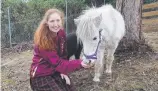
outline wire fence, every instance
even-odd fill
[[[17,44],[24,42],[32,41],[33,40],[33,36],[36,29],[42,18],[26,19],[28,20],[24,19],[19,21],[18,22],[14,21],[12,14],[12,9],[14,8],[7,8],[9,9],[4,9],[6,10],[2,13],[6,16],[4,17],[7,17],[4,23],[2,23],[2,34],[1,34],[2,36],[1,41],[2,45],[1,46],[2,48],[7,47],[12,47]],[[75,31],[75,27],[76,28],[73,20],[76,16],[77,18],[77,14],[73,14],[75,15],[71,15],[67,16],[67,21],[68,19],[67,24],[68,30],[67,32],[69,33]],[[65,20],[65,24],[66,26],[66,22]],[[26,17],[24,16],[23,16],[24,18]]]
[[[33,36],[35,31],[38,26],[39,23],[42,18],[43,14],[41,14],[33,12],[32,14],[28,15],[27,14],[27,12],[31,12],[26,9],[28,8],[24,6],[24,7],[17,9],[19,13],[15,13],[14,10],[15,10],[15,6],[11,6],[13,7],[4,8],[2,11],[2,16],[3,20],[2,18],[1,30],[1,48],[7,47],[11,47],[17,44],[24,42],[28,42],[33,40]],[[82,10],[82,8],[80,11],[76,11],[77,13],[72,14],[68,14],[66,19],[69,21],[65,21],[65,25],[67,22],[67,33],[68,33],[72,32],[76,30],[76,27],[73,20],[75,18],[79,15]],[[111,1],[109,0],[99,0],[97,1],[101,4],[98,6],[100,6],[106,3],[106,1]],[[144,0],[144,3],[148,3],[157,2],[158,0]],[[114,5],[116,0],[113,0],[112,4],[113,3]],[[97,0],[95,3],[96,4],[89,4],[92,5],[96,5]],[[70,8],[69,7],[67,11],[69,12]],[[92,0],[90,1],[95,1],[96,0]],[[90,2],[92,3],[94,2]],[[70,4],[69,6],[71,6]],[[24,14],[25,12],[26,14]],[[102,2],[99,2],[100,1]],[[27,18],[26,17],[27,15]],[[29,16],[31,17],[28,17]]]

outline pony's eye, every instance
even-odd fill
[[[93,40],[96,40],[97,38],[98,37],[94,37]]]

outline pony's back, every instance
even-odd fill
[[[78,22],[79,24],[77,26],[77,34],[78,34],[80,38],[81,36],[85,38],[91,36],[93,36],[96,30],[97,32],[99,29],[103,29],[104,37],[106,37],[107,40],[114,39],[120,40],[123,36],[125,33],[125,27],[124,20],[120,12],[119,12],[115,9],[114,9],[112,5],[108,4],[107,5],[103,5],[103,6],[98,8],[94,7],[87,10],[84,10],[83,14],[78,17],[77,20],[78,18]],[[95,24],[97,26],[98,24],[98,29],[93,28]],[[76,23],[77,25],[77,21],[76,19]],[[98,23],[95,23],[96,22]]]
[[[111,36],[117,38],[120,40],[123,36],[125,33],[125,27],[124,20],[120,12],[119,12],[115,9],[111,6],[113,5],[103,5],[102,7],[98,8],[98,14],[101,14],[102,16],[102,24],[101,22],[100,27],[105,28],[103,29],[107,32],[104,33],[108,33],[110,37]]]

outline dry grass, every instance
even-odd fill
[[[154,51],[157,52],[158,52],[158,32],[152,32],[148,33],[143,33],[146,40],[146,43],[150,46],[151,46]]]
[[[91,69],[82,69],[71,74],[70,75],[76,87],[77,91],[128,91],[158,91],[158,54],[148,53],[148,52],[144,54],[138,53],[140,54],[128,53],[130,54],[125,53],[120,55],[115,55],[115,60],[113,66],[113,71],[112,75],[109,75],[105,73],[104,72],[101,78],[101,82],[98,85],[99,87],[95,87],[97,83],[94,83],[92,80],[94,75],[93,68]],[[1,75],[2,79],[2,85],[1,90],[4,91],[31,91],[29,84],[29,70],[31,62],[32,56],[32,51],[27,51],[23,52],[19,53],[21,54],[16,53],[12,53],[6,54],[2,56]],[[158,53],[158,33],[153,32],[155,33],[143,33],[146,38],[146,42],[150,45],[152,46],[156,53],[157,51]]]
[[[103,73],[103,76],[101,77],[101,81],[99,84],[100,89],[103,89],[101,90],[94,90],[97,91],[158,91],[158,63],[157,61],[158,55],[145,54],[144,56],[142,55],[135,56],[130,58],[131,57],[120,56],[117,58],[116,59],[113,65],[113,72],[109,80],[109,75]],[[94,73],[93,70],[84,70],[74,73],[71,75],[74,80],[77,87],[78,91],[89,91],[93,88],[96,83],[93,82],[92,79]],[[125,60],[120,62],[119,61],[123,59]],[[152,57],[149,57],[150,56]],[[123,58],[120,58],[121,57]]]
[[[4,91],[31,91],[29,85],[29,69],[32,59],[31,61],[32,57],[32,51],[26,51],[19,54],[17,53],[12,53],[6,54],[4,57],[3,55],[1,69],[2,75],[1,73],[2,80],[1,78],[2,83],[2,87],[1,90]]]

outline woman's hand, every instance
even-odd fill
[[[66,84],[70,85],[70,80],[68,76],[63,74],[60,74],[61,78],[66,80]]]
[[[82,67],[87,68],[89,68],[93,65],[91,65],[84,63],[84,61],[81,62]]]

